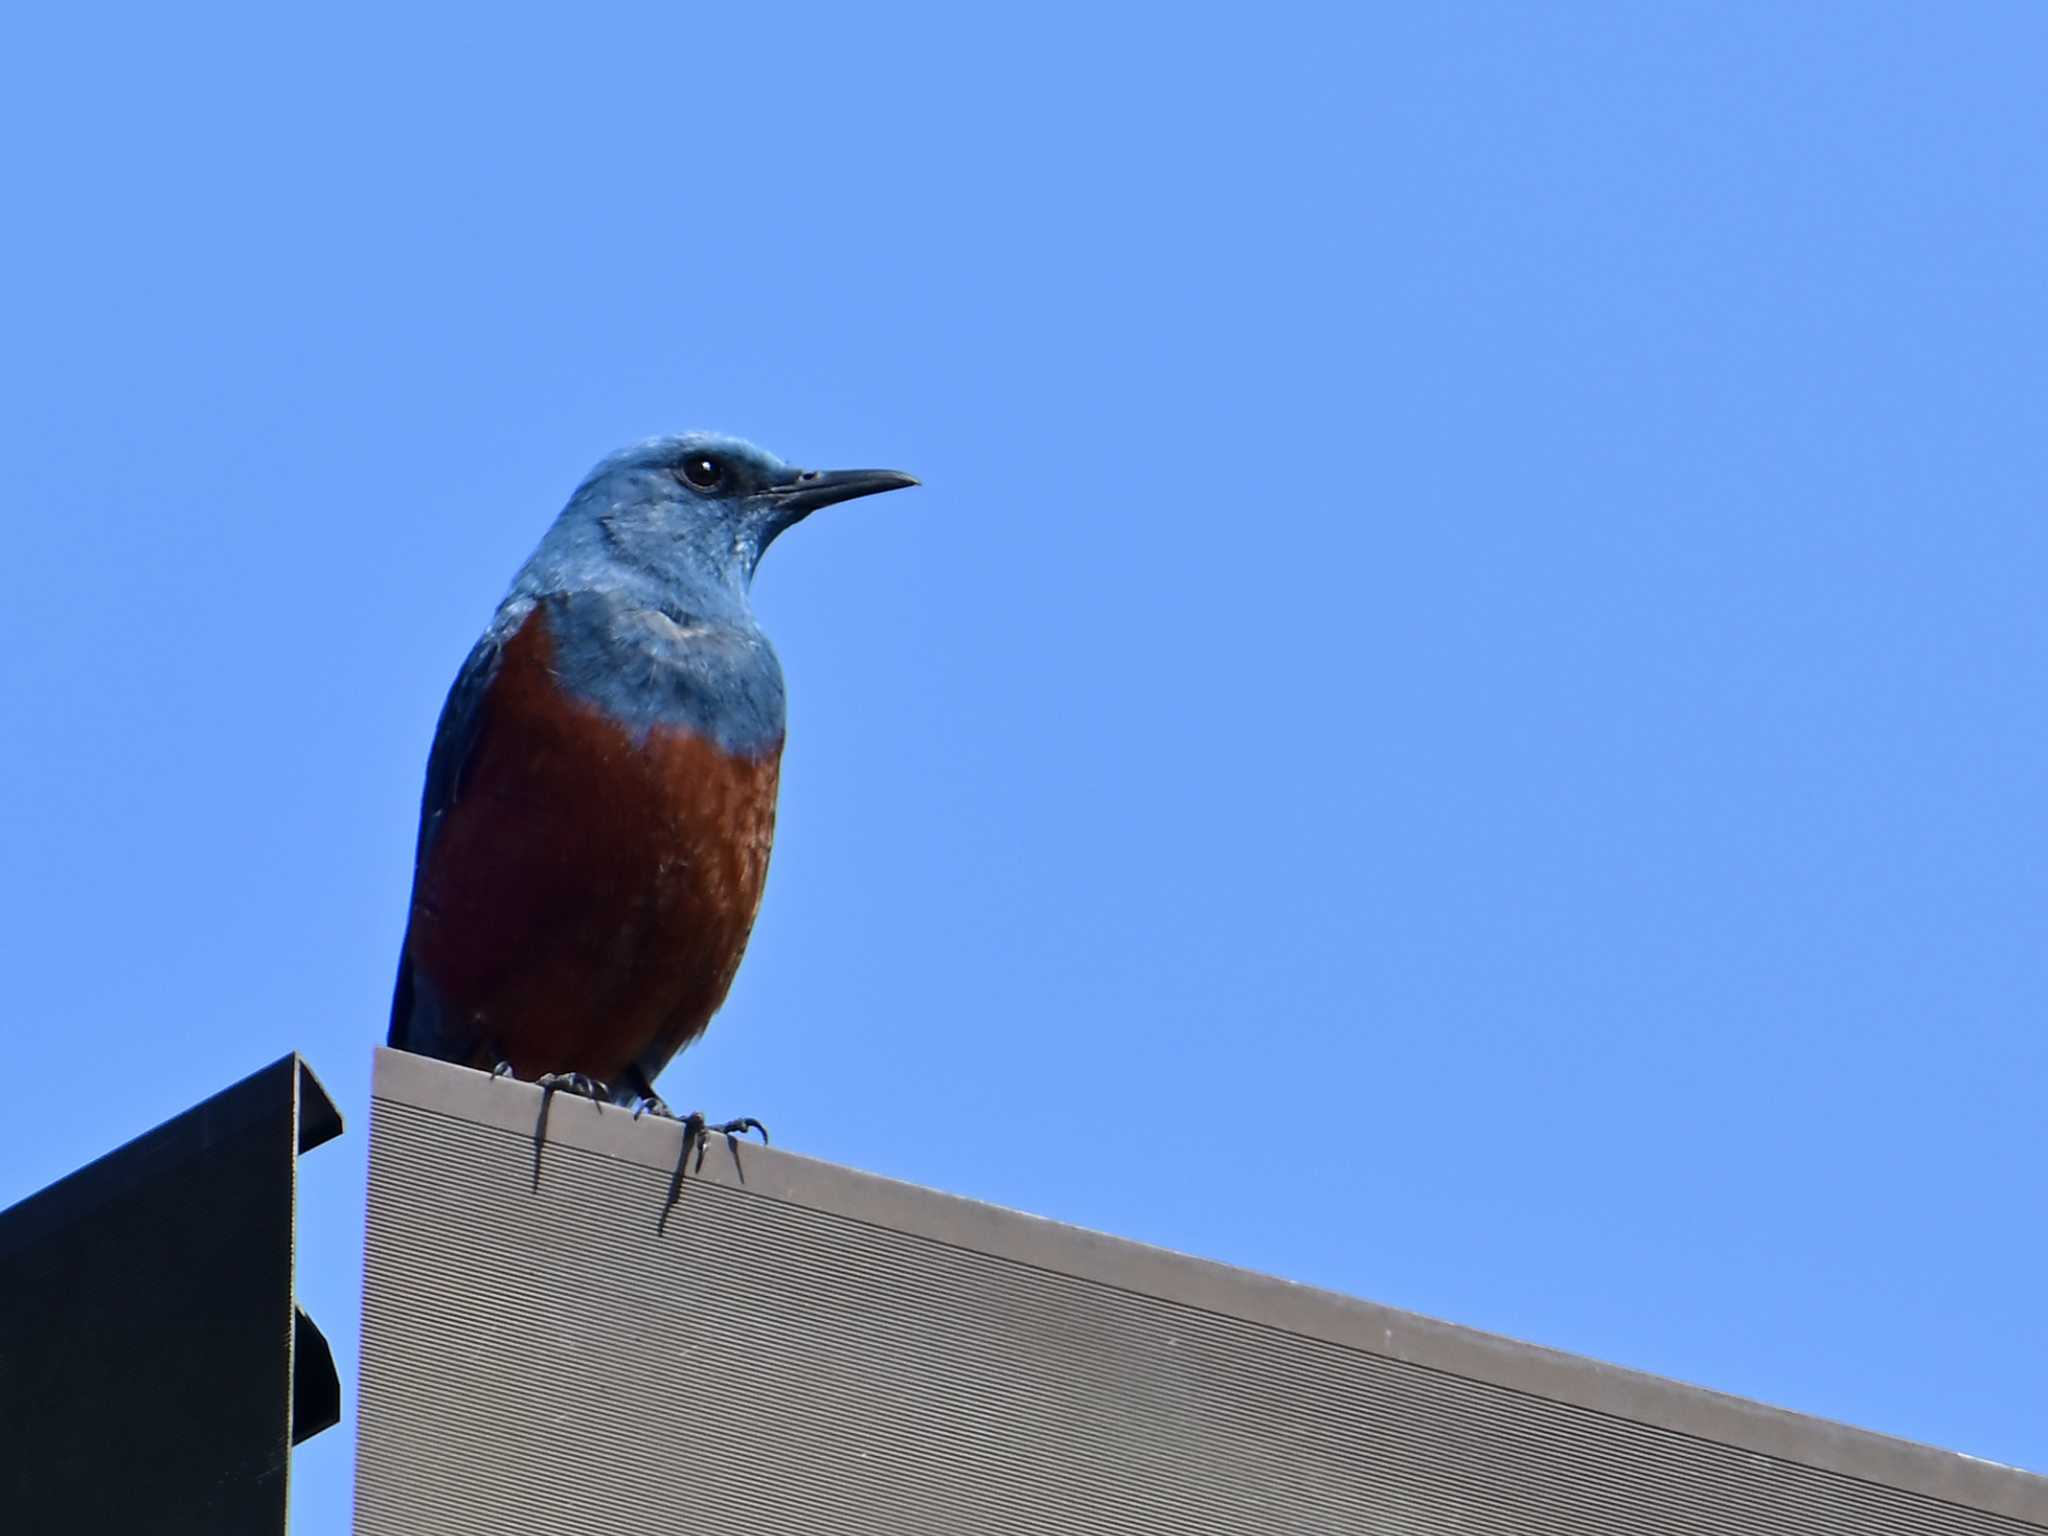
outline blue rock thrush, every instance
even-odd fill
[[[459,673],[444,707],[428,760],[408,929],[401,954],[389,1036],[391,1046],[665,1112],[652,1085],[674,1055],[703,1032],[733,982],[762,896],[774,825],[786,706],[779,662],[750,610],[749,589],[759,559],[774,538],[813,512],[840,501],[918,484],[911,476],[887,470],[800,471],[740,440],[692,433],[650,440],[607,457],[581,484],[522,569]],[[706,1127],[690,1115],[683,1156]],[[713,1129],[759,1128],[749,1120]]]

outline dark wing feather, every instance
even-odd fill
[[[485,724],[490,688],[498,673],[503,647],[503,627],[496,626],[471,650],[444,703],[427,763],[415,860],[414,895],[428,853],[440,824],[461,793],[464,773]],[[387,1044],[409,1050],[408,1027],[415,1005],[410,949],[410,900],[406,941],[402,944]]]

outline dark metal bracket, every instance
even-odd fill
[[[0,1213],[0,1502],[11,1530],[283,1533],[290,1448],[340,1420],[340,1384],[327,1341],[293,1299],[296,1157],[342,1133],[341,1117],[305,1063],[294,1053]]]

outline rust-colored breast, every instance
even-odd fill
[[[615,1084],[636,1062],[652,1077],[673,1053],[702,1031],[732,983],[760,903],[773,837],[780,744],[759,756],[734,755],[690,731],[656,729],[640,742],[597,708],[564,692],[552,670],[553,643],[538,608],[508,643],[454,801],[431,844],[415,895],[409,941],[412,963],[439,993],[450,1030],[469,1043],[474,1064],[508,1061],[522,1076],[578,1069]]]

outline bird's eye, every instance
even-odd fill
[[[681,466],[682,477],[692,487],[701,491],[715,490],[725,479],[725,467],[721,460],[713,456],[698,454],[685,459]]]

